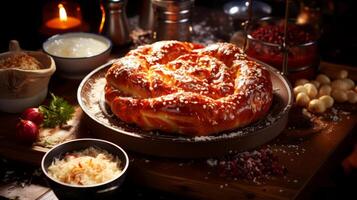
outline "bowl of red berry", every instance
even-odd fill
[[[287,24],[286,45],[288,53],[288,78],[292,81],[295,79],[313,77],[319,63],[318,44],[319,33],[314,26],[306,24],[300,24],[295,20],[289,19]],[[284,38],[284,19],[268,17],[254,21],[250,24],[247,31],[248,44],[247,49],[247,55],[270,65],[282,71],[284,52],[282,46]]]

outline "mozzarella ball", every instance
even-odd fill
[[[344,79],[341,80],[345,81],[349,86],[349,89],[348,90],[352,89],[356,86],[355,85],[354,81],[348,78]]]
[[[307,93],[307,89],[302,85],[298,85],[300,86],[296,86],[293,90],[295,95],[297,95],[299,93]]]
[[[330,95],[332,90],[331,86],[329,85],[322,85],[319,90],[319,96]]]
[[[351,90],[346,92],[348,93],[347,94],[348,102],[353,104],[356,103],[357,103],[357,93]]]
[[[315,80],[313,80],[309,83],[313,83],[311,84],[316,85],[314,86],[318,89],[320,87],[321,83]]]
[[[331,96],[335,99],[334,100],[340,103],[347,101],[348,99],[346,92],[342,90],[334,90],[331,92]]]
[[[326,108],[324,103],[318,99],[314,99],[310,101],[308,106],[308,110],[315,113],[322,113],[326,111]]]
[[[331,81],[329,77],[324,74],[320,74],[316,77],[316,81],[320,82],[320,84],[329,84]]]
[[[323,102],[326,108],[329,108],[333,106],[334,102],[334,99],[330,96],[328,95],[324,95],[320,97],[319,100]]]
[[[307,79],[300,79],[295,82],[295,86],[303,85],[309,82]]]
[[[307,83],[303,86],[306,88],[306,92],[308,96],[312,99],[316,97],[318,92],[316,86],[311,83]]]
[[[309,104],[310,100],[309,96],[305,93],[301,92],[303,93],[298,93],[296,97],[296,104],[299,106],[305,107]]]
[[[344,79],[348,77],[348,71],[346,70],[340,70],[337,74],[337,78],[340,79]]]
[[[306,116],[311,118],[312,116],[312,114],[305,108],[302,109],[302,114]]]
[[[336,79],[338,80],[334,80],[331,84],[332,89],[335,90],[341,90],[345,91],[351,89],[351,87],[350,83],[349,83],[346,81],[342,79]]]

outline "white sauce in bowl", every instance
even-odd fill
[[[82,37],[68,37],[66,38],[60,38],[53,41],[49,43],[46,47],[46,51],[51,54],[55,56],[62,57],[71,58],[88,57],[97,55],[103,52],[108,49],[108,45],[103,42],[100,41],[92,38]]]

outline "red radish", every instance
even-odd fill
[[[19,141],[27,144],[31,144],[37,140],[39,134],[39,130],[37,126],[34,122],[27,120],[25,120],[21,119],[18,123],[16,127],[17,131],[16,133],[16,137]]]
[[[25,110],[22,114],[22,119],[29,120],[33,122],[37,125],[39,126],[43,123],[44,119],[44,117],[43,115],[38,108],[29,108]]]

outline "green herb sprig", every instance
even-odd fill
[[[60,97],[56,96],[52,93],[51,92],[52,99],[49,105],[50,106],[46,106],[42,105],[39,107],[40,112],[44,115],[44,121],[42,125],[43,127],[48,128],[52,128],[58,125],[61,126],[67,123],[67,121],[71,119],[72,118],[75,111],[74,107],[67,102],[67,101]]]

